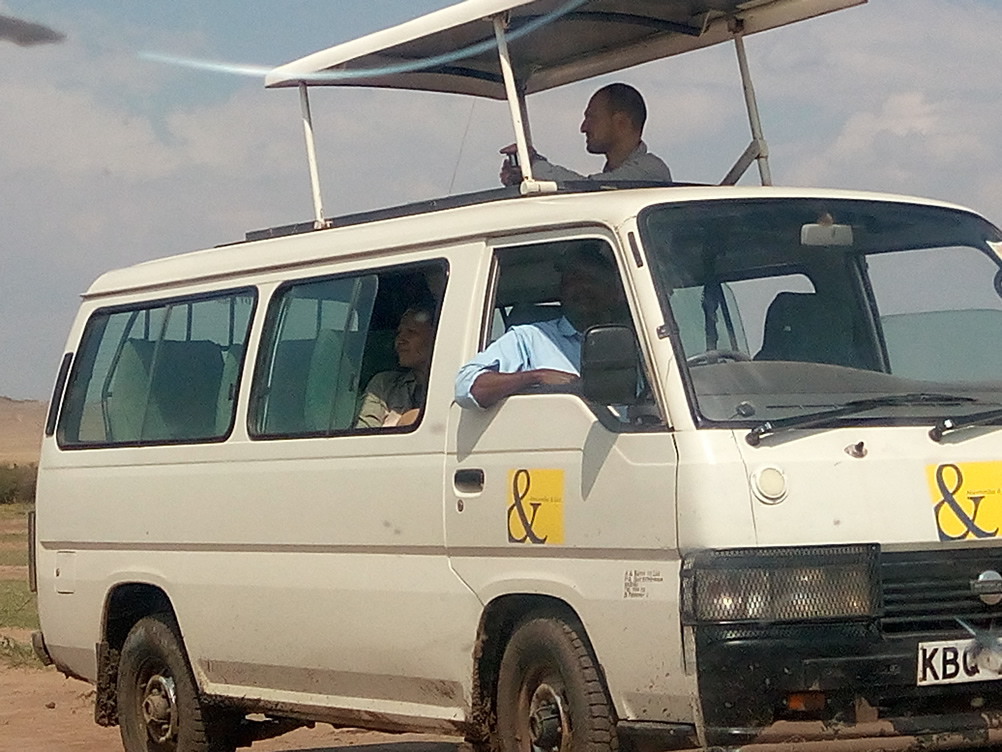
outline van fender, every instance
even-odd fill
[[[94,716],[97,726],[118,726],[117,689],[120,651],[127,635],[138,620],[154,613],[169,613],[177,622],[177,616],[170,598],[166,578],[153,571],[120,573],[106,585],[100,632],[101,639],[95,646],[97,672]]]
[[[496,714],[494,703],[495,689],[502,656],[512,633],[522,618],[531,613],[548,612],[558,614],[580,625],[585,642],[594,656],[587,630],[575,605],[581,598],[580,593],[570,582],[550,579],[528,578],[499,578],[477,593],[484,605],[474,645],[471,706],[466,739],[477,748],[484,747],[492,737]]]

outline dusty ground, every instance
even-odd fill
[[[7,462],[19,464],[37,463],[47,407],[45,402],[14,400],[0,396],[0,462]]]
[[[100,728],[93,721],[93,691],[90,685],[63,677],[53,669],[20,669],[0,667],[0,752],[114,752],[122,749],[118,728]],[[364,747],[371,752],[455,752],[464,745],[457,739],[411,735],[390,735],[351,729],[335,730],[325,724],[312,729],[300,729],[282,737],[253,744],[253,752],[295,751],[330,752],[348,747]]]

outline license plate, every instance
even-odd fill
[[[1002,679],[1002,653],[979,645],[976,640],[970,639],[928,642],[919,643],[917,657],[917,686],[948,684],[955,684]]]

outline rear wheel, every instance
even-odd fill
[[[118,676],[118,705],[121,736],[126,752],[233,752],[235,745],[225,740],[220,728],[213,728],[210,722],[210,712],[203,707],[177,628],[169,617],[153,616],[141,619],[130,631],[122,647]]]
[[[580,626],[573,626],[559,617],[537,617],[528,618],[517,627],[505,649],[499,672],[497,696],[497,735],[500,752],[616,752],[618,744],[612,710],[594,660],[583,640]]]

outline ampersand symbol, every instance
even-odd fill
[[[533,526],[541,503],[530,503],[531,515],[526,512],[524,502],[528,495],[531,482],[529,471],[525,469],[519,469],[514,473],[512,485],[512,493],[513,503],[508,509],[508,540],[512,543],[522,543],[545,544],[548,536],[539,537],[534,530]],[[513,512],[517,517],[525,533],[520,538],[513,533]]]
[[[976,521],[980,505],[985,496],[967,496],[973,506],[973,512],[969,515],[954,496],[963,487],[963,476],[959,468],[953,464],[944,464],[936,468],[936,482],[942,499],[935,505],[935,514],[939,531],[939,537],[941,541],[959,541],[972,537],[982,539],[997,537],[999,530],[989,531],[977,526]],[[951,536],[945,532],[941,515],[944,509],[948,509],[953,519],[960,523],[965,528],[963,533],[958,536]],[[952,488],[948,488],[945,479],[946,470],[953,470],[955,482]]]

